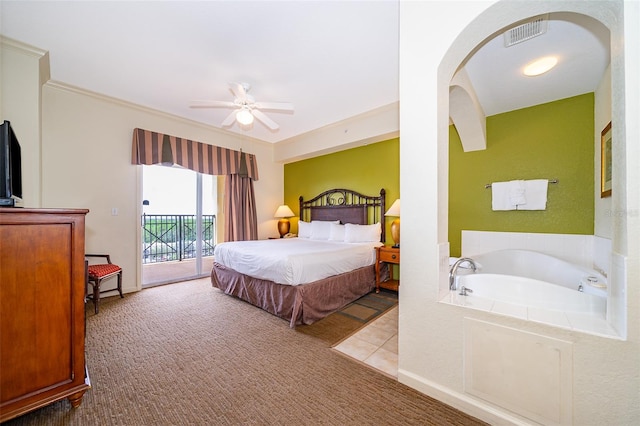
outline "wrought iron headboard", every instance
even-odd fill
[[[380,191],[380,196],[369,196],[347,189],[331,189],[326,191],[307,201],[304,201],[302,196],[299,197],[300,216],[300,220],[308,221],[315,220],[339,220],[344,224],[348,223],[365,225],[380,222],[382,230],[381,235],[381,242],[386,242],[386,235],[384,219],[385,205],[385,191],[383,187]]]

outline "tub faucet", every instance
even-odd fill
[[[456,274],[459,267],[461,263],[468,262],[471,267],[474,273],[476,272],[477,266],[474,260],[470,258],[460,258],[454,263],[450,269],[449,276],[449,282],[450,290],[457,290],[457,285]]]

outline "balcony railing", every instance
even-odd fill
[[[197,248],[196,239],[197,231],[195,215],[150,215],[144,214],[141,221],[143,233],[143,264],[173,261],[178,261],[195,258]],[[202,215],[202,257],[213,255],[215,236],[215,215]]]

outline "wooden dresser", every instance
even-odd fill
[[[79,406],[86,390],[90,387],[85,367],[85,313],[84,309],[85,279],[84,249],[85,245],[85,216],[88,210],[80,209],[42,209],[0,208],[0,423],[67,397],[73,407]]]

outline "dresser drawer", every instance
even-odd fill
[[[386,248],[380,248],[379,253],[379,261],[393,263],[399,263],[400,261],[400,251],[396,249],[391,249],[384,247]]]

